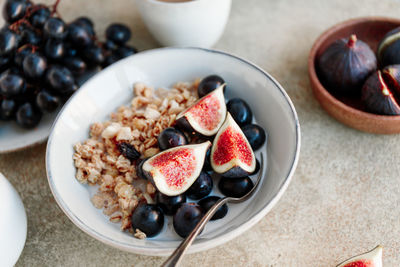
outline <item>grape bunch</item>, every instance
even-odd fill
[[[134,47],[126,45],[131,36],[131,30],[125,25],[116,23],[109,25],[106,30],[106,41],[102,42],[98,41],[94,28],[93,22],[87,17],[80,17],[69,23],[64,21],[56,10],[60,0],[49,6],[42,4],[35,4],[29,0],[6,0],[2,13],[6,23],[0,30],[0,120],[7,121],[15,120],[18,125],[28,129],[37,126],[41,119],[43,114],[53,112],[73,94],[78,88],[78,80],[94,70],[105,67],[123,58],[138,52]]]

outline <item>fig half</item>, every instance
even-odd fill
[[[364,85],[362,89],[361,99],[364,104],[368,110],[374,113],[384,115],[400,115],[400,107],[395,98],[391,90],[383,79],[381,71],[377,71],[368,78]]]
[[[204,164],[205,156],[208,149],[211,145],[211,141],[207,141],[200,144],[187,145],[175,147],[161,152],[155,155],[144,162],[142,169],[144,174],[156,187],[160,192],[168,196],[175,196],[184,193],[195,181],[199,176]]]
[[[254,172],[256,165],[256,160],[250,144],[241,129],[232,117],[228,111],[225,121],[214,139],[211,151],[211,165],[214,171],[226,177],[241,177],[246,176]]]
[[[191,106],[187,109],[178,114],[177,118],[177,124],[186,130],[193,131],[193,130],[205,136],[211,136],[216,134],[218,130],[221,126],[226,116],[226,106],[223,91],[225,84],[223,84],[213,91],[201,98],[197,101]]]
[[[368,252],[351,258],[337,265],[337,267],[382,267],[382,253],[383,247],[379,245],[372,250]]]

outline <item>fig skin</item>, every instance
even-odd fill
[[[331,44],[317,59],[317,69],[322,82],[330,91],[348,95],[355,95],[359,94],[363,84],[367,77],[377,69],[377,61],[374,53],[368,45],[362,41],[358,40],[354,34],[347,38],[339,39]]]
[[[377,71],[368,78],[363,87],[362,90],[361,100],[365,105],[367,109],[371,112],[382,115],[400,115],[400,107],[396,101],[391,91],[383,79],[381,71]]]
[[[379,63],[380,67],[382,68],[386,66],[396,64],[400,64],[400,27],[398,27],[390,31],[385,35],[381,41],[378,46],[377,52],[377,56]]]
[[[382,70],[382,76],[384,80],[388,86],[392,91],[397,101],[400,99],[400,64],[398,65],[390,65],[386,67]]]

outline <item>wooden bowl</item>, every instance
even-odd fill
[[[308,70],[311,87],[316,98],[324,109],[333,117],[342,123],[348,126],[361,131],[378,134],[391,134],[400,133],[400,116],[396,116],[378,115],[367,112],[360,99],[355,97],[345,97],[333,94],[324,88],[319,79],[316,72],[316,60],[327,47],[336,40],[342,38],[348,38],[352,33],[356,34],[358,39],[367,43],[375,52],[380,41],[387,32],[395,28],[400,26],[400,19],[377,17],[367,17],[348,20],[332,27],[319,36],[315,42],[310,52],[308,60]]]

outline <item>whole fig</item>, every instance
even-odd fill
[[[400,27],[398,27],[390,31],[385,35],[381,41],[378,46],[377,55],[380,67],[384,67],[390,65],[396,64],[400,64]]]
[[[362,41],[357,39],[356,35],[352,34],[349,38],[340,39],[334,42],[323,51],[321,55],[317,60],[317,66],[321,80],[330,91],[342,93],[348,95],[355,94],[359,94],[362,86],[367,77],[377,69],[377,61],[374,53],[368,45]]]

